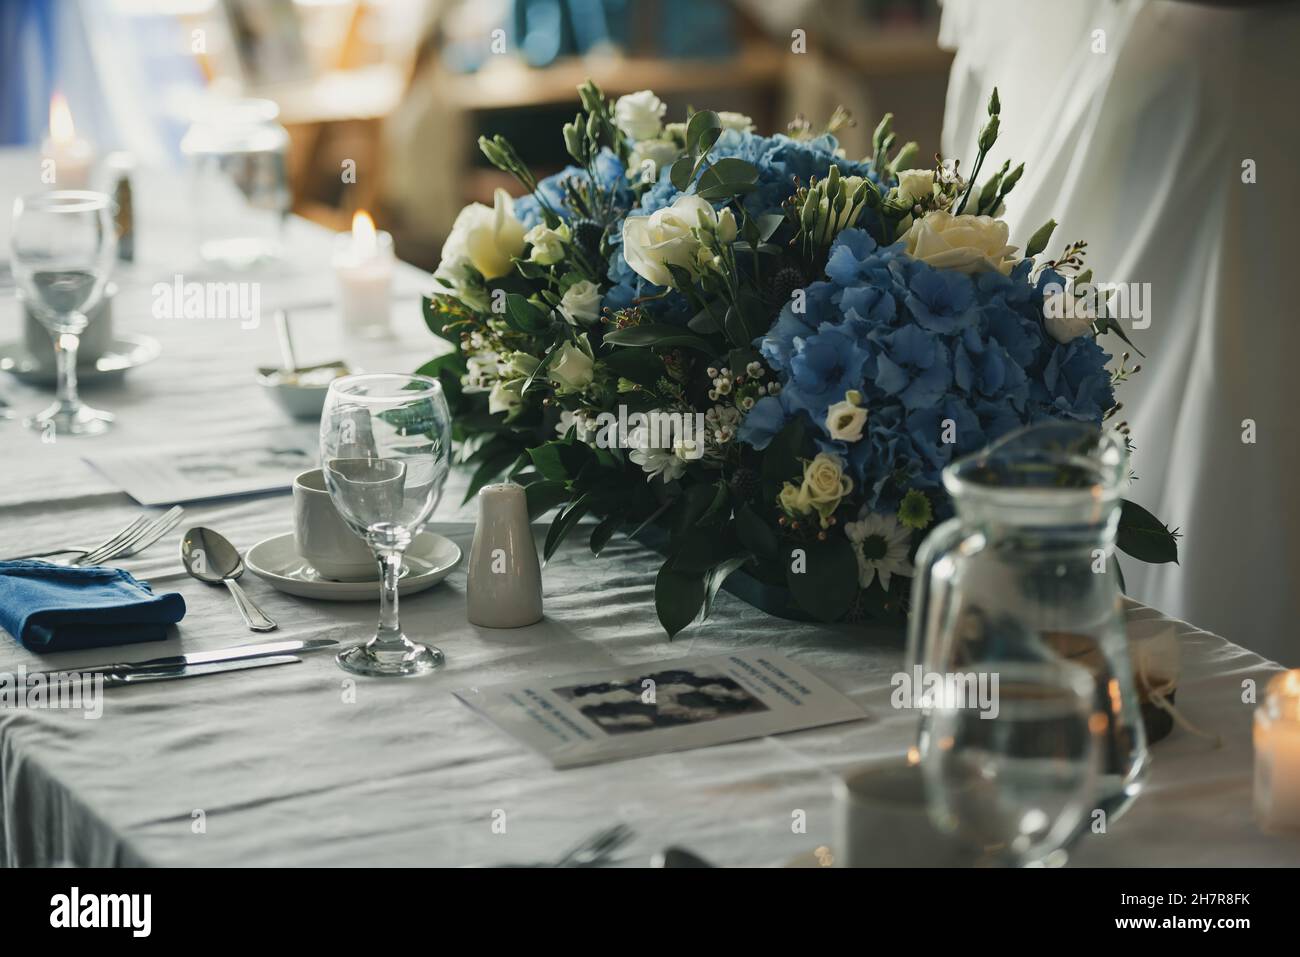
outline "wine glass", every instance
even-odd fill
[[[57,401],[25,422],[29,427],[59,435],[98,434],[108,429],[113,415],[82,404],[77,391],[77,354],[81,335],[89,323],[88,315],[102,297],[114,258],[117,241],[109,196],[93,191],[49,191],[20,197],[14,202],[12,245],[13,270],[19,294],[52,336],[57,366]]]
[[[412,643],[403,633],[399,622],[398,589],[404,551],[433,513],[449,470],[451,445],[451,417],[439,382],[426,376],[399,374],[361,374],[334,379],[329,388],[322,413],[320,436],[322,470],[331,499],[343,520],[373,548],[381,572],[381,609],[377,633],[366,643],[343,651],[336,659],[345,670],[368,676],[405,676],[432,672],[444,663],[444,654],[434,646]]]
[[[936,827],[980,851],[984,863],[1018,866],[1058,866],[1066,860],[1065,846],[1079,835],[1097,796],[1102,734],[1107,728],[1107,716],[1096,708],[1096,679],[1085,668],[1060,660],[1003,662],[986,674],[992,693],[984,709],[939,693],[932,715],[933,738],[921,761],[931,819]]]

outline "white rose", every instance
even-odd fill
[[[566,342],[562,346],[548,368],[548,377],[563,392],[581,392],[590,384],[593,378],[594,361],[588,349]],[[587,341],[583,335],[581,342],[584,347]]]
[[[656,285],[672,287],[673,277],[667,266],[671,264],[693,271],[698,271],[698,256],[701,244],[691,231],[700,227],[702,222],[717,225],[718,217],[711,204],[695,195],[681,195],[671,206],[659,210],[648,216],[631,216],[624,221],[623,232],[624,255],[630,267],[638,274]]]
[[[513,259],[523,251],[525,230],[513,212],[513,201],[505,190],[498,188],[494,195],[494,206],[490,208],[478,203],[471,204],[461,210],[444,245],[436,277],[445,280],[454,288],[460,288],[464,281],[464,266],[471,265],[486,279],[497,279],[510,271]]]
[[[831,438],[848,442],[856,442],[861,439],[863,430],[868,418],[868,410],[846,399],[830,406],[827,411],[825,426]]]
[[[752,132],[754,128],[754,122],[749,116],[736,112],[720,111],[717,115],[724,130],[728,129],[746,133]]]
[[[1009,229],[1005,222],[990,217],[965,214],[957,216],[945,211],[935,211],[914,222],[904,237],[907,254],[936,268],[947,269],[970,274],[992,269],[1007,275],[1019,260],[1013,255],[1017,247],[1007,244]]]
[[[504,412],[508,415],[522,405],[522,399],[519,393],[517,383],[507,383],[499,380],[489,392],[488,401],[489,412],[493,414]]]
[[[564,246],[570,241],[570,229],[565,223],[553,229],[543,224],[538,224],[524,235],[524,242],[532,245],[528,259],[541,265],[552,265],[561,261],[565,254]]]
[[[599,318],[602,298],[598,285],[586,280],[580,280],[569,287],[562,297],[558,309],[568,322],[576,326],[584,326],[592,324]]]
[[[933,194],[934,184],[934,170],[910,169],[898,172],[898,189],[901,197],[914,203],[921,200],[930,198]]]
[[[1060,284],[1050,283],[1045,286],[1043,311],[1045,327],[1050,336],[1058,342],[1064,344],[1084,335],[1091,335],[1093,323],[1097,317],[1090,296],[1076,297],[1073,290],[1067,291]]]
[[[666,111],[666,106],[652,91],[645,90],[622,96],[616,101],[614,115],[616,125],[632,142],[657,138],[662,126],[662,118]]]
[[[648,182],[656,181],[661,169],[672,164],[684,151],[671,139],[649,139],[635,142],[630,156],[628,174],[630,178],[639,177]]]

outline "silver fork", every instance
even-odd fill
[[[111,546],[107,543],[73,560],[74,565],[95,565],[117,558],[129,557],[142,551],[156,542],[175,527],[184,516],[184,510],[179,506],[175,506]]]
[[[614,851],[632,839],[635,832],[627,825],[621,823],[595,833],[549,866],[560,868],[565,867],[587,867],[598,866],[606,861]]]
[[[2,559],[8,561],[41,558],[67,554],[76,554],[74,558],[67,560],[70,565],[86,565],[135,554],[150,546],[178,524],[183,516],[183,509],[176,506],[151,521],[146,515],[139,517],[98,545],[86,549],[66,547]]]

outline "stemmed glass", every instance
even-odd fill
[[[940,700],[932,712],[933,737],[921,765],[933,825],[982,853],[982,863],[1015,866],[1058,866],[1066,861],[1066,846],[1079,835],[1097,796],[1101,741],[1108,717],[1096,709],[1096,679],[1085,668],[1060,660],[999,662],[993,707],[980,710],[963,701]]]
[[[365,374],[336,378],[330,385],[322,412],[320,439],[322,471],[333,504],[348,525],[373,548],[381,574],[381,608],[377,633],[366,643],[343,651],[336,659],[345,670],[367,676],[405,676],[432,672],[444,663],[443,653],[434,646],[414,643],[404,635],[399,621],[398,591],[403,553],[434,511],[449,470],[451,443],[451,418],[440,384],[429,377],[400,374]]]
[[[108,429],[113,415],[82,404],[77,391],[77,355],[80,337],[89,323],[88,314],[100,301],[114,260],[117,241],[109,196],[93,191],[49,191],[20,197],[14,202],[12,246],[13,270],[19,294],[52,336],[57,365],[57,401],[25,422],[29,427],[59,435],[98,434]]]

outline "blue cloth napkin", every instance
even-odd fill
[[[67,567],[31,560],[0,562],[0,625],[29,650],[42,653],[108,646],[165,639],[168,626],[179,622],[185,614],[185,602],[179,593],[154,595],[149,586],[122,570],[105,567]]]

